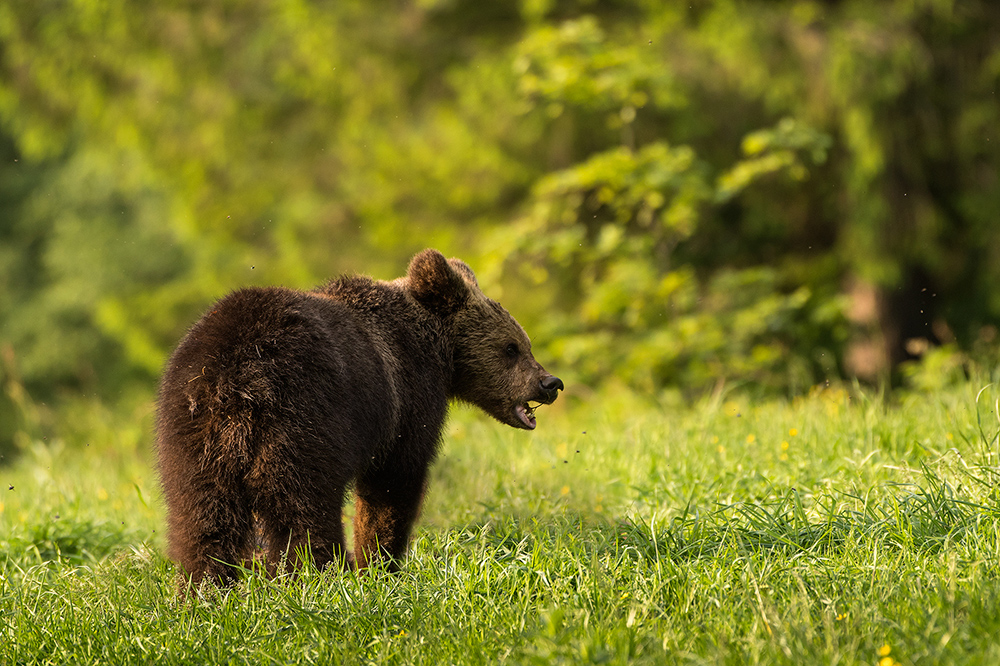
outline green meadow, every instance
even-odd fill
[[[163,514],[151,452],[151,406],[120,416],[83,404],[60,440],[22,441],[18,458],[0,470],[0,663],[455,664],[999,664],[1000,658],[1000,538],[997,475],[998,387],[984,383],[884,397],[856,387],[826,387],[792,400],[756,400],[736,393],[716,395],[687,406],[609,390],[582,398],[571,394],[539,413],[539,428],[531,434],[508,429],[465,407],[455,407],[407,561],[401,574],[307,570],[293,579],[270,580],[251,570],[228,592],[207,589],[189,602],[177,599],[174,568],[163,554]]]

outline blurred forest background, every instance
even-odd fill
[[[431,245],[474,265],[487,292],[503,301],[533,335],[537,356],[576,389],[610,382],[645,394],[697,396],[733,384],[793,395],[827,380],[858,377],[867,382],[933,385],[959,377],[970,362],[993,367],[1000,321],[1000,4],[989,0],[662,1],[646,0],[206,0],[192,1],[0,0],[0,413],[0,454],[22,433],[71,419],[80,401],[112,410],[148,404],[171,347],[210,302],[237,286],[267,282],[307,288],[346,271],[398,277],[412,252]]]

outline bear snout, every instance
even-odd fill
[[[540,380],[539,385],[541,391],[545,398],[544,402],[547,404],[554,402],[558,395],[558,391],[563,390],[565,385],[557,376],[547,375]]]

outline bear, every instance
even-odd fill
[[[167,515],[168,556],[177,564],[183,586],[198,586],[204,579],[225,587],[238,579],[238,569],[262,556],[268,576],[300,567],[309,559],[319,568],[332,565],[362,569],[380,561],[390,570],[399,570],[426,488],[428,469],[437,454],[449,404],[453,399],[475,405],[505,425],[528,430],[536,428],[535,408],[553,402],[565,385],[536,362],[525,331],[500,304],[484,295],[470,266],[429,248],[412,258],[405,277],[383,282],[364,276],[344,276],[309,292],[277,287],[243,288],[219,300],[187,332],[168,361],[160,383],[156,419],[156,454]],[[343,542],[342,505],[351,487],[355,498],[353,555]]]

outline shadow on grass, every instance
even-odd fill
[[[74,520],[56,517],[48,521],[27,526],[24,532],[0,541],[0,549],[6,553],[9,559],[22,565],[52,562],[75,565],[97,562],[123,547],[136,542],[135,535],[128,530],[109,521]]]
[[[668,559],[678,564],[727,555],[737,557],[767,554],[833,556],[860,543],[878,543],[882,547],[931,554],[975,535],[982,525],[995,525],[1000,519],[1000,501],[995,490],[984,504],[972,501],[949,484],[924,469],[924,482],[915,486],[890,486],[880,499],[843,493],[814,498],[807,509],[798,491],[791,488],[761,499],[702,508],[690,506],[670,519],[631,517],[615,521],[593,514],[565,513],[545,519],[513,516],[469,526],[463,530],[465,540],[484,540],[483,546],[499,560],[522,558],[537,548],[568,548],[584,552],[586,556],[623,555],[653,562]]]
[[[679,561],[714,557],[723,551],[730,551],[738,556],[776,552],[788,555],[803,553],[831,556],[854,544],[878,542],[884,547],[911,550],[927,554],[939,552],[949,544],[965,539],[985,521],[991,523],[1000,518],[1000,508],[993,498],[987,504],[974,502],[960,496],[952,486],[931,475],[925,475],[926,486],[895,486],[896,491],[879,500],[844,493],[838,503],[833,496],[819,499],[808,512],[798,492],[792,489],[762,500],[724,505],[702,516],[689,509],[662,526],[650,521],[629,520],[629,540],[651,557],[658,553]]]

